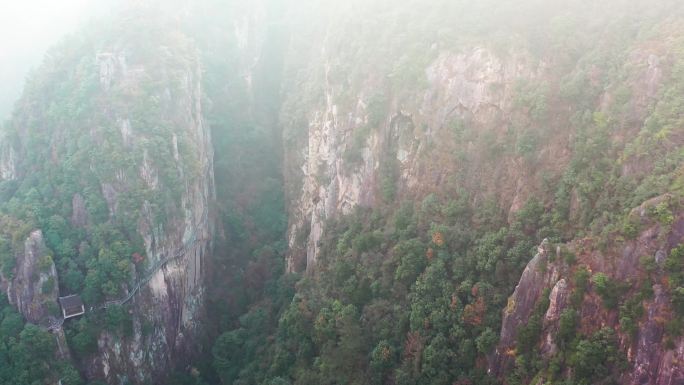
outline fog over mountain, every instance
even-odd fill
[[[106,0],[27,0],[25,1],[5,1],[0,7],[0,81],[2,85],[0,92],[0,121],[8,118],[14,101],[20,96],[24,81],[30,70],[39,66],[48,48],[56,44],[68,34],[78,31],[79,26],[96,16],[101,15],[110,9],[112,1]]]
[[[684,385],[684,4],[676,0],[25,0],[0,4],[0,293],[0,385],[663,385]]]

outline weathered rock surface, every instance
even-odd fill
[[[2,141],[2,144],[0,148],[0,180],[12,180],[16,179],[16,153],[14,149],[11,144],[6,142],[7,141]]]
[[[671,301],[666,289],[660,284],[655,284],[653,288],[654,298],[644,302],[645,314],[639,322],[639,330],[633,339],[627,338],[615,313],[604,310],[595,293],[590,292],[585,298],[579,313],[580,325],[579,329],[586,333],[591,333],[605,326],[618,330],[621,350],[628,353],[629,369],[622,373],[621,383],[633,385],[672,385],[684,383],[684,368],[681,364],[684,359],[684,337],[674,338],[674,348],[666,347],[664,321],[672,317]],[[509,372],[514,359],[517,329],[528,321],[545,288],[550,289],[549,306],[543,319],[543,331],[540,341],[540,352],[550,358],[556,351],[555,341],[560,315],[569,305],[570,286],[572,269],[568,269],[558,258],[542,272],[537,268],[540,264],[540,254],[536,254],[523,273],[519,283],[509,301],[509,305],[503,315],[500,343],[490,358],[489,370],[493,375],[502,376]],[[626,242],[622,247],[615,250],[617,254],[594,251],[592,244],[586,240],[573,242],[570,246],[584,249],[577,263],[586,266],[593,273],[602,272],[617,280],[634,283],[643,273],[639,260],[639,256],[663,254],[684,240],[678,229],[684,225],[684,216],[680,215],[671,227],[664,229],[652,222],[635,240]],[[667,231],[664,237],[661,231]]]
[[[467,122],[474,132],[481,130],[496,133],[502,131],[513,108],[514,86],[519,79],[535,79],[545,72],[543,63],[536,63],[523,53],[514,53],[501,57],[483,47],[475,47],[462,53],[442,52],[425,70],[427,88],[414,93],[411,98],[385,95],[379,89],[383,84],[369,80],[364,87],[354,90],[353,103],[348,103],[348,91],[331,79],[329,63],[325,65],[322,91],[325,103],[314,107],[308,114],[308,133],[300,147],[292,149],[298,153],[286,156],[290,189],[290,224],[288,232],[290,251],[288,262],[289,271],[312,267],[318,255],[318,245],[325,220],[349,212],[356,206],[375,206],[382,198],[381,185],[393,184],[398,194],[419,196],[448,183],[449,177],[458,170],[466,170],[464,165],[451,159],[454,146],[468,152],[473,143],[444,141],[443,137],[450,137],[454,122]],[[480,166],[469,171],[479,176],[472,179],[478,186],[469,186],[475,191],[488,182],[480,177],[489,173],[499,181],[486,192],[494,192],[510,206],[520,206],[528,193],[517,164],[513,160],[493,166],[498,170],[483,171]],[[387,175],[397,172],[397,180],[387,181]],[[475,159],[472,164],[477,164],[482,155],[470,153]]]
[[[96,224],[109,220],[112,227],[122,226],[122,218],[127,218],[126,231],[139,234],[142,241],[131,260],[137,264],[129,282],[121,283],[123,298],[104,298],[105,302],[120,300],[131,294],[125,308],[133,319],[133,335],[104,332],[98,337],[98,351],[74,363],[91,380],[104,380],[110,384],[163,382],[172,366],[195,350],[200,323],[203,315],[204,263],[211,249],[213,229],[210,207],[214,199],[213,150],[209,128],[205,125],[202,101],[202,73],[198,53],[189,39],[176,30],[170,35],[143,36],[154,49],[141,52],[140,43],[123,34],[115,34],[104,39],[101,46],[81,45],[64,62],[52,63],[47,59],[46,67],[61,65],[71,79],[47,76],[35,86],[47,88],[53,84],[80,89],[92,103],[82,106],[78,117],[69,116],[68,124],[57,123],[55,117],[45,116],[30,94],[19,101],[17,110],[8,130],[12,136],[0,144],[0,178],[20,180],[39,169],[43,178],[49,179],[53,170],[61,171],[63,166],[75,173],[68,195],[60,197],[71,210],[65,214],[71,226],[87,233]],[[7,289],[10,300],[30,322],[43,324],[48,314],[47,298],[54,303],[59,294],[55,266],[45,258],[46,249],[38,230],[27,240],[25,256],[18,258],[16,275]],[[88,251],[87,238],[80,244],[79,253]],[[122,24],[148,23],[133,17]],[[40,137],[44,146],[33,145],[32,138]],[[79,147],[101,146],[96,150],[79,151]],[[87,191],[81,189],[86,173],[89,186]],[[60,343],[60,350],[68,354],[66,346]],[[96,309],[101,303],[86,304]],[[93,199],[97,201],[98,208],[93,208]]]
[[[60,294],[57,270],[45,244],[41,230],[33,230],[24,242],[24,251],[16,254],[16,265],[12,279],[0,276],[0,287],[6,292],[10,304],[14,305],[26,320],[28,322],[47,328],[52,320],[57,320],[61,318],[61,311],[58,301]],[[51,330],[55,338],[57,347],[56,356],[61,359],[68,360],[71,356],[64,331],[61,327]]]
[[[515,346],[518,328],[528,321],[545,288],[552,286],[557,286],[559,272],[554,264],[549,264],[548,259],[550,251],[548,241],[544,240],[538,248],[538,252],[527,265],[513,294],[509,297],[507,306],[504,313],[499,343],[490,360],[490,372],[497,376],[506,372],[514,360],[513,350]],[[560,295],[562,284],[556,292],[556,298]]]
[[[282,122],[286,132],[285,172],[290,222],[288,230],[288,270],[303,270],[315,262],[324,222],[357,206],[377,206],[383,199],[383,190],[393,186],[397,197],[422,198],[432,192],[443,191],[450,184],[456,184],[476,202],[494,198],[508,212],[510,220],[529,198],[544,189],[544,179],[560,178],[573,156],[572,144],[577,134],[573,123],[582,112],[556,91],[567,87],[569,80],[587,79],[580,87],[596,88],[596,111],[607,112],[619,107],[625,110],[611,141],[626,144],[635,138],[663,89],[671,64],[667,46],[651,40],[626,47],[625,56],[615,63],[624,77],[616,78],[581,59],[572,66],[557,63],[558,58],[532,54],[525,46],[511,46],[506,51],[481,43],[447,49],[436,43],[425,47],[420,72],[412,73],[411,84],[396,83],[396,72],[358,63],[353,72],[340,63],[341,57],[356,59],[359,63],[371,60],[328,41],[333,39],[323,28],[319,37],[306,42],[312,47],[306,60],[307,67],[298,69],[309,77],[290,89],[284,105]],[[647,174],[654,166],[642,155],[623,160],[623,176],[638,177]],[[516,146],[523,131],[537,137],[533,152],[524,156],[502,149]],[[341,6],[334,23],[356,25],[359,16]],[[579,222],[579,194],[572,188],[569,214],[570,222]],[[396,167],[394,180],[387,179],[388,167]],[[400,61],[406,58],[399,53],[396,58],[382,59]],[[627,98],[616,91],[632,91]],[[565,67],[559,74],[556,67]]]
[[[138,175],[149,190],[176,188],[180,189],[180,199],[175,207],[165,207],[167,221],[160,224],[157,220],[158,214],[147,201],[142,204],[138,231],[145,243],[147,269],[139,272],[139,279],[149,279],[132,299],[133,333],[129,339],[106,332],[102,333],[98,340],[98,354],[94,355],[88,367],[89,378],[106,378],[111,384],[126,381],[141,383],[152,377],[163,378],[168,374],[168,368],[179,358],[193,350],[193,336],[197,333],[202,310],[204,260],[210,251],[213,227],[209,207],[214,198],[213,169],[213,151],[209,129],[204,125],[201,100],[201,74],[196,58],[185,67],[155,69],[140,65],[129,68],[125,54],[118,52],[97,55],[100,71],[100,84],[104,92],[114,92],[119,89],[133,87],[145,71],[160,70],[166,74],[161,83],[168,84],[175,82],[180,84],[173,98],[168,94],[172,91],[162,89],[159,98],[164,101],[164,109],[175,125],[168,139],[173,148],[174,167],[180,176],[180,186],[162,186],[157,166],[144,149]],[[102,192],[112,216],[121,209],[120,194],[130,188],[127,178],[117,176],[114,180],[102,181]],[[119,116],[115,118],[124,143],[134,151],[146,139],[131,123],[127,116]],[[190,154],[179,150],[180,139],[191,150]],[[142,323],[152,326],[152,331],[143,334]]]
[[[552,357],[557,351],[557,346],[555,341],[555,337],[558,330],[558,324],[562,311],[566,308],[570,293],[568,284],[565,278],[560,278],[553,287],[549,296],[549,306],[543,320],[543,331],[541,352],[546,357]]]
[[[25,241],[23,253],[16,253],[16,265],[12,279],[3,278],[3,283],[5,287],[10,304],[14,305],[25,318],[29,322],[36,324],[44,324],[49,315],[58,316],[59,308],[57,301],[59,295],[57,271],[45,245],[42,232],[38,230],[33,230]]]

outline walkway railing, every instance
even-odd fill
[[[120,306],[126,303],[132,299],[142,287],[148,283],[154,275],[168,263],[181,257],[187,254],[191,247],[194,247],[198,241],[195,233],[193,233],[192,240],[188,242],[179,250],[175,254],[163,258],[156,262],[144,277],[137,281],[133,289],[129,291],[127,295],[117,300],[111,300],[93,308],[92,306],[85,312],[93,312],[99,310],[106,309],[112,306]],[[47,319],[47,323],[46,328],[50,331],[58,330],[63,324],[65,320],[63,317],[57,318],[53,316],[49,316]],[[206,210],[203,214],[203,220],[206,220]]]

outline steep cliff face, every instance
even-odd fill
[[[684,372],[681,368],[683,339],[678,332],[666,331],[666,324],[673,319],[673,306],[679,306],[670,296],[677,289],[669,282],[665,261],[683,241],[684,217],[676,214],[671,224],[658,223],[641,214],[643,230],[632,240],[618,239],[602,250],[597,249],[596,239],[586,238],[549,250],[548,241],[540,247],[540,252],[528,264],[504,312],[499,344],[490,358],[489,370],[493,375],[502,376],[512,371],[517,352],[518,338],[521,328],[528,324],[544,293],[548,293],[548,308],[544,313],[542,331],[537,343],[541,355],[549,360],[558,355],[559,332],[562,315],[566,310],[577,311],[578,329],[588,335],[606,327],[617,331],[620,350],[626,352],[627,368],[616,375],[621,384],[678,384],[684,381]],[[603,274],[620,285],[617,295],[627,301],[645,287],[652,295],[638,300],[636,318],[632,320],[627,305],[623,304],[619,309],[607,303],[599,279],[593,279],[589,289],[578,288],[577,270],[588,272],[595,277]],[[577,261],[569,264],[562,258],[569,253],[577,253]],[[569,299],[575,293],[580,293],[574,303]],[[547,374],[542,374],[539,381],[543,381]],[[644,261],[652,261],[650,266]]]
[[[636,37],[630,24],[602,27],[582,23],[574,8],[535,11],[530,14],[558,21],[577,16],[567,23],[588,36],[601,35],[594,48],[581,38],[566,47],[556,40],[564,33],[551,27],[546,38],[512,27],[510,40],[497,35],[463,36],[444,24],[451,18],[468,21],[468,7],[441,4],[427,15],[422,23],[406,17],[407,4],[390,10],[379,4],[333,8],[330,17],[311,24],[314,32],[294,30],[288,64],[301,66],[291,71],[283,111],[287,189],[290,211],[288,267],[290,271],[302,270],[315,262],[324,221],[349,212],[355,206],[376,206],[409,197],[423,197],[432,192],[467,191],[474,203],[495,199],[511,218],[530,197],[544,195],[545,200],[559,199],[548,183],[567,180],[569,175],[595,172],[578,169],[590,146],[612,159],[614,154],[624,152],[622,177],[639,184],[657,162],[633,152],[646,143],[637,135],[653,111],[654,103],[663,98],[663,83],[679,60],[671,54],[680,34],[665,18],[648,21],[653,34]],[[558,186],[567,190],[567,222],[589,224],[591,214],[579,209],[600,194],[599,190],[587,191],[575,186]],[[596,6],[594,17],[607,17],[613,10]],[[313,35],[319,36],[302,49],[297,41]],[[607,131],[587,138],[588,130]],[[676,144],[655,157],[663,159]],[[387,27],[382,32],[374,30],[377,22]],[[597,172],[606,172],[606,166],[598,166]],[[655,14],[668,7],[650,10]]]
[[[330,64],[325,65],[324,105],[309,112],[307,142],[294,158],[296,163],[287,166],[298,169],[296,178],[301,178],[301,189],[295,192],[288,240],[293,253],[289,263],[290,269],[295,270],[304,252],[302,248],[305,243],[306,266],[314,266],[324,222],[338,213],[347,214],[356,206],[373,206],[398,196],[422,196],[444,188],[458,178],[468,190],[479,191],[480,198],[493,193],[514,211],[523,204],[533,187],[529,185],[527,172],[520,167],[521,159],[507,158],[493,165],[477,146],[484,140],[504,137],[515,112],[516,85],[520,82],[532,82],[544,75],[544,64],[524,52],[514,52],[501,56],[483,47],[471,47],[459,52],[447,51],[430,54],[437,57],[416,77],[425,77],[425,84],[417,90],[409,89],[394,94],[383,80],[370,80],[381,76],[372,76],[359,88],[347,89],[330,79]],[[554,138],[560,146],[564,138]],[[540,154],[539,158],[547,158],[548,154]],[[565,161],[560,157],[559,165]]]
[[[475,36],[448,23],[450,19],[468,22],[473,15],[453,4],[440,3],[417,20],[408,4],[335,5],[305,31],[294,29],[286,66],[285,97],[281,118],[284,133],[286,194],[288,199],[288,271],[307,271],[321,291],[365,309],[371,306],[346,291],[381,278],[397,284],[406,269],[421,277],[441,260],[448,261],[445,275],[454,279],[448,315],[459,314],[459,305],[464,303],[463,327],[478,340],[478,349],[486,350],[489,335],[483,332],[480,310],[514,291],[506,282],[506,273],[523,274],[504,312],[497,350],[489,358],[489,372],[496,378],[524,383],[573,378],[590,383],[603,374],[627,383],[677,383],[680,336],[663,332],[677,327],[670,293],[678,293],[677,284],[669,288],[660,283],[664,276],[645,276],[639,257],[658,254],[661,261],[681,240],[675,237],[677,222],[670,227],[634,217],[630,209],[660,195],[646,206],[677,211],[679,205],[662,204],[662,197],[682,197],[682,127],[677,99],[682,96],[682,29],[676,26],[683,8],[670,4],[650,8],[645,2],[623,7],[609,6],[530,9],[521,4],[534,27],[496,25],[496,12],[483,18]],[[419,314],[403,343],[402,366],[414,359],[416,367],[433,358],[420,350],[452,331],[436,332],[435,319]],[[577,300],[574,275],[583,264],[596,276],[601,288]],[[547,235],[552,241],[543,244],[524,270],[515,259],[531,237],[538,243]],[[417,237],[414,265],[404,266],[405,249],[391,246],[409,236]],[[595,373],[586,368],[585,354],[602,345],[602,356],[611,357]],[[620,297],[604,307],[605,282],[630,282]],[[473,346],[460,346],[464,332],[459,329],[449,341],[456,357],[471,357]],[[476,299],[481,280],[507,293]],[[579,265],[552,243],[567,243],[579,256]],[[611,24],[618,14],[640,15],[637,25],[625,20]],[[403,289],[418,297],[423,283],[420,278]],[[532,217],[538,202],[539,222],[533,226],[518,217]],[[622,373],[610,372],[620,366],[622,352],[630,369]],[[434,208],[440,200],[453,202],[453,211]],[[571,310],[575,311],[582,324],[570,329]],[[374,270],[378,253],[386,257],[380,273]],[[345,288],[337,291],[319,280],[330,279]],[[393,300],[407,294],[393,286]],[[473,289],[470,296],[462,294],[460,284]],[[620,329],[621,322],[632,323],[628,333]],[[635,294],[645,286],[655,295]],[[401,366],[397,377],[414,370]],[[637,298],[643,305],[646,318],[641,318]],[[469,226],[470,234],[449,221]],[[465,201],[476,214],[458,205]],[[360,228],[368,234],[354,238]],[[368,296],[383,296],[381,289]],[[397,269],[393,277],[385,269]]]
[[[683,381],[684,342],[677,331],[677,304],[684,301],[684,278],[674,273],[684,229],[680,198],[684,195],[681,100],[684,95],[684,33],[676,1],[599,4],[434,0],[428,10],[422,0],[257,2],[247,4],[180,1],[169,19],[141,6],[54,49],[32,79],[0,139],[0,224],[0,263],[8,296],[28,321],[44,325],[58,295],[81,294],[89,310],[83,318],[66,321],[57,333],[63,358],[71,357],[88,379],[102,379],[111,384],[161,382],[194,352],[207,301],[217,310],[208,335],[223,333],[212,352],[224,382],[268,383],[287,379],[307,383],[350,382],[458,384],[500,379],[534,384],[566,378],[608,375],[626,384],[676,384]],[[596,348],[610,360],[598,375],[587,369],[582,354]],[[287,252],[287,271],[310,273],[295,290],[290,275],[280,280],[276,258]],[[280,244],[283,228],[283,178],[289,217],[286,248]],[[214,216],[219,216],[220,252],[213,254]],[[219,202],[214,208],[214,146]],[[544,238],[532,260],[524,267],[530,249]]]
[[[565,297],[564,293],[567,283],[564,278],[559,278],[559,272],[555,265],[548,263],[550,248],[549,241],[545,240],[538,248],[538,252],[530,261],[523,272],[520,281],[509,299],[504,314],[499,343],[495,354],[496,360],[491,366],[491,372],[500,375],[510,370],[509,366],[514,358],[512,350],[515,344],[518,328],[526,324],[535,309],[536,304],[546,288],[553,287],[553,290],[548,297],[553,300],[545,316],[545,322],[556,320],[559,314],[560,298]]]
[[[24,243],[24,250],[16,254],[16,266],[11,277],[3,277],[3,281],[10,304],[15,305],[27,321],[37,324],[46,324],[49,316],[58,317],[58,306],[57,299],[59,295],[57,276],[57,272],[43,239],[43,234],[39,229],[31,232],[29,236]]]
[[[166,376],[178,359],[193,353],[203,311],[204,265],[212,246],[213,222],[210,207],[214,199],[213,150],[210,132],[204,121],[202,81],[198,52],[177,26],[144,12],[132,11],[92,32],[93,40],[70,41],[55,50],[28,86],[3,137],[2,174],[5,186],[20,186],[14,201],[24,199],[26,189],[33,187],[36,208],[41,214],[25,219],[48,230],[48,245],[58,265],[51,264],[49,277],[38,260],[49,254],[39,231],[31,233],[23,258],[18,259],[16,275],[9,288],[10,299],[30,322],[42,324],[47,313],[44,307],[31,305],[52,276],[51,301],[59,294],[81,294],[89,310],[83,320],[65,322],[67,337],[93,330],[115,311],[124,314],[123,332],[109,329],[97,331],[96,341],[78,353],[79,366],[91,379],[103,379],[110,383],[139,383]],[[25,216],[15,208],[11,215]],[[58,283],[57,272],[67,281]],[[105,302],[116,310],[102,308]]]
[[[99,352],[94,358],[90,368],[94,377],[103,376],[112,380],[126,378],[143,381],[151,375],[162,375],[174,361],[177,354],[190,353],[202,313],[204,263],[210,250],[212,235],[210,205],[214,198],[213,173],[213,152],[209,130],[205,127],[202,109],[201,73],[196,58],[191,58],[187,64],[174,68],[167,63],[144,63],[128,69],[125,53],[115,53],[98,53],[97,60],[100,71],[100,87],[106,92],[116,88],[139,87],[141,78],[146,77],[152,72],[162,73],[162,89],[146,97],[163,99],[161,114],[175,125],[166,140],[171,153],[165,161],[171,162],[177,177],[178,201],[163,207],[153,207],[149,201],[142,202],[137,230],[144,240],[146,263],[137,274],[136,286],[141,283],[139,295],[132,298],[133,321],[133,337],[124,341],[105,331],[98,339]],[[143,152],[142,162],[139,166],[139,177],[153,194],[172,187],[160,180],[159,167],[169,167],[159,163],[159,159],[152,160],[147,148],[139,145],[146,141],[145,133],[137,133],[128,116],[114,116],[123,142],[130,150]],[[125,180],[102,181],[102,190],[112,217],[118,213],[120,194],[132,187]],[[145,337],[141,328],[143,323],[153,326],[153,331]],[[167,217],[161,224],[157,218],[160,208]],[[75,195],[73,213],[77,212],[78,200]],[[172,91],[170,87],[175,84],[179,87]]]

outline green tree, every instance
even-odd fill
[[[26,324],[23,330],[21,331],[20,336],[21,345],[27,350],[31,357],[40,360],[44,360],[46,361],[50,359],[54,353],[56,346],[53,336],[51,334],[35,325],[30,324]]]
[[[397,244],[393,250],[394,259],[398,261],[398,265],[395,271],[395,279],[407,285],[410,285],[424,269],[426,265],[426,255],[425,257],[426,247],[419,239],[410,239],[412,240],[403,241]]]
[[[244,329],[237,329],[221,334],[214,344],[212,351],[214,361],[214,367],[218,372],[223,383],[230,384],[237,379],[245,358],[242,350],[244,346],[246,333]]]
[[[617,346],[617,342],[615,332],[610,328],[603,328],[597,332],[589,339],[580,340],[576,347],[574,352],[570,359],[570,364],[574,370],[574,376],[578,384],[590,384],[597,383],[609,376],[613,368],[620,363],[621,359]]]
[[[487,354],[491,351],[498,341],[498,337],[496,333],[490,328],[486,328],[476,339],[476,344],[478,352],[483,354]]]

